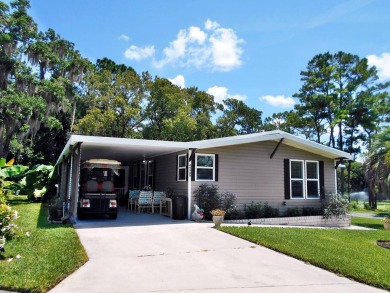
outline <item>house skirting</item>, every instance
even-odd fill
[[[323,216],[311,216],[291,217],[269,218],[248,219],[242,220],[224,220],[224,223],[229,223],[246,224],[250,221],[252,224],[271,225],[301,226],[306,226],[329,227],[349,227],[351,224],[351,217],[352,216],[348,215],[342,218],[337,218],[333,217],[328,219],[323,218]]]

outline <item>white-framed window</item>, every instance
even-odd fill
[[[177,166],[177,181],[186,181],[187,179],[187,154],[181,154],[183,155],[178,155],[177,161],[178,159]]]
[[[318,161],[291,160],[290,161],[290,199],[316,199],[320,198],[319,165]]]
[[[215,155],[213,154],[195,154],[195,181],[215,181]]]
[[[309,198],[318,199],[320,196],[320,192],[319,171],[319,162],[317,161],[306,161],[306,197]]]
[[[300,199],[304,198],[304,161],[300,160],[290,160],[290,170],[291,198],[294,199]]]

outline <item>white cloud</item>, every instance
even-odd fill
[[[128,41],[131,39],[130,37],[124,34],[122,34],[119,38],[119,39],[127,42]]]
[[[378,72],[379,79],[382,81],[385,80],[390,79],[390,53],[384,53],[380,56],[372,55],[367,56],[367,59],[370,66],[374,66],[377,68]]]
[[[234,95],[228,94],[228,89],[224,87],[214,86],[207,90],[207,93],[214,96],[214,101],[218,103],[223,103],[223,100],[228,99],[228,98],[240,100],[242,101],[246,99],[246,96],[242,95],[237,95],[239,94]]]
[[[155,53],[155,51],[154,46],[149,46],[141,48],[134,45],[131,45],[125,52],[124,54],[125,58],[132,60],[140,61],[141,60],[146,59],[153,56]]]
[[[175,85],[181,88],[185,88],[185,80],[183,76],[181,75],[179,75],[172,79],[169,79],[170,82]]]
[[[282,95],[280,96],[275,96],[268,95],[260,97],[260,100],[266,101],[269,104],[275,107],[288,108],[292,108],[295,104],[295,103],[294,99],[290,97],[286,97]]]
[[[205,42],[207,35],[205,32],[201,31],[199,27],[193,27],[193,26],[189,28],[189,33],[188,31],[189,38],[190,40],[194,40],[198,42],[201,45]]]
[[[175,66],[179,66],[186,67],[193,66],[199,69],[204,68],[208,68],[214,70],[225,71],[229,71],[241,65],[242,64],[241,57],[243,51],[240,46],[244,41],[238,37],[234,30],[222,27],[216,22],[209,20],[205,21],[205,32],[198,27],[192,26],[187,29],[181,29],[174,40],[163,51],[163,58],[160,60],[154,60],[153,65],[157,68],[161,68],[169,64]]]
[[[218,28],[219,26],[219,24],[217,22],[209,20],[208,18],[206,22],[205,21],[205,26],[206,30],[214,30]]]

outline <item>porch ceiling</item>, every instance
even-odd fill
[[[81,143],[81,162],[90,159],[110,159],[119,161],[123,163],[137,160],[148,159],[158,156],[175,152],[188,150],[188,146],[184,143],[167,141],[158,141],[146,140],[132,139],[130,144],[129,139],[119,138],[86,136],[72,135],[62,153],[61,157],[66,156],[76,144]]]

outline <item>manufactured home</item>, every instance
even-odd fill
[[[70,137],[56,165],[59,173],[58,195],[65,201],[67,213],[72,217],[76,217],[81,185],[80,178],[82,163],[92,159],[104,159],[119,161],[118,174],[113,181],[115,193],[120,197],[127,197],[130,190],[148,188],[162,191],[171,190],[175,194],[187,196],[188,203],[187,218],[191,217],[193,202],[193,192],[202,183],[218,184],[219,190],[234,192],[237,196],[237,204],[239,208],[252,202],[266,202],[282,211],[292,207],[318,207],[326,194],[335,193],[337,186],[336,170],[338,165],[344,161],[353,159],[350,154],[302,138],[282,131],[271,131],[252,134],[191,142],[180,142],[74,135]]]

